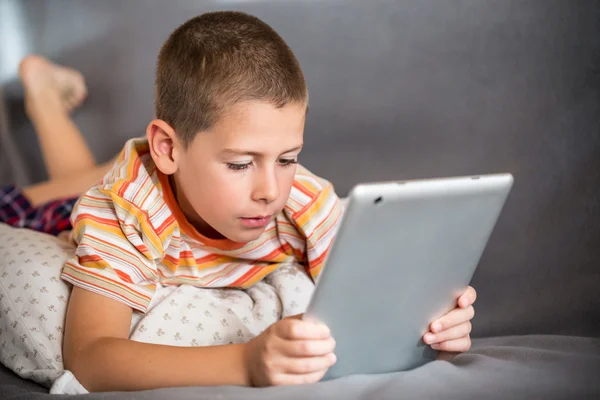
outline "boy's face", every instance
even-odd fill
[[[210,238],[227,238],[236,242],[248,242],[259,238],[273,218],[284,208],[292,187],[299,154],[303,145],[303,134],[306,111],[305,104],[289,104],[279,109],[265,102],[244,102],[234,106],[208,131],[199,133],[187,149],[175,146],[173,150],[176,171],[174,175],[174,188],[178,203],[189,221],[202,234]]]

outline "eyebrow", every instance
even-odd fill
[[[246,155],[255,157],[259,157],[263,156],[263,154],[259,152],[242,150],[238,149],[225,149],[220,152],[224,154],[237,155]],[[284,154],[292,152],[302,150],[303,145],[301,145],[285,151],[280,154]]]

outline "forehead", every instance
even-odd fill
[[[304,126],[306,115],[306,105],[297,103],[291,103],[279,108],[265,102],[243,102],[228,108],[217,122],[209,131],[210,138],[214,145],[226,148],[232,147],[253,150],[265,147],[272,148],[302,145]]]

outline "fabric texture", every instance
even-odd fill
[[[46,203],[38,207],[34,207],[23,193],[19,187],[12,185],[7,185],[0,188],[0,223],[4,223],[16,227],[26,228],[54,235],[57,235],[64,231],[71,229],[70,216],[77,199],[78,198],[66,198],[54,200]]]
[[[376,375],[357,375],[316,384],[258,389],[238,387],[191,387],[129,392],[93,393],[81,398],[88,400],[118,400],[134,398],[138,400],[202,400],[217,399],[240,400],[252,399],[271,400],[339,399],[358,400],[385,399],[432,399],[449,400],[482,399],[490,400],[575,399],[600,399],[600,384],[597,379],[600,368],[600,339],[549,335],[529,335],[473,339],[472,349],[468,352],[457,356],[451,361],[435,361],[411,371]],[[73,400],[72,396],[43,394],[40,387],[34,387],[32,382],[22,380],[0,366],[0,398],[19,400]]]
[[[146,312],[158,285],[176,285],[187,284],[199,287],[228,287],[247,288],[258,282],[281,265],[292,263],[304,264],[313,279],[317,278],[341,220],[342,206],[330,183],[298,166],[290,196],[283,211],[272,220],[260,238],[248,243],[236,243],[227,239],[215,240],[204,237],[187,221],[174,198],[167,177],[158,171],[152,160],[146,139],[133,139],[127,142],[112,171],[107,174],[101,184],[89,190],[80,200],[72,213],[73,237],[78,246],[74,256],[68,260],[62,274],[63,279],[75,285],[122,302],[134,309]]]
[[[66,310],[71,286],[58,278],[64,262],[76,250],[72,244],[55,237],[25,229],[17,229],[0,223],[0,362],[24,378],[31,379],[49,388],[65,373],[62,361],[62,343]],[[313,281],[301,264],[286,264],[280,266],[261,281],[246,289],[222,288],[199,288],[191,285],[163,286],[159,284],[146,314],[134,310],[129,339],[142,342],[178,346],[205,346],[247,342],[279,319],[304,312],[314,289]],[[86,393],[72,375],[66,374],[52,389],[52,393]]]
[[[73,249],[72,245],[56,237],[26,229],[17,229],[4,224],[0,225],[0,362],[24,378],[33,380],[47,387],[62,374],[62,343],[65,312],[70,291],[68,285],[60,279],[60,269]]]

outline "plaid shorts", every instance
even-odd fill
[[[70,222],[70,215],[78,198],[68,198],[51,201],[35,208],[24,195],[21,189],[12,185],[0,187],[0,223],[4,223],[16,227],[26,228],[54,235],[58,235],[62,231],[73,229]]]

